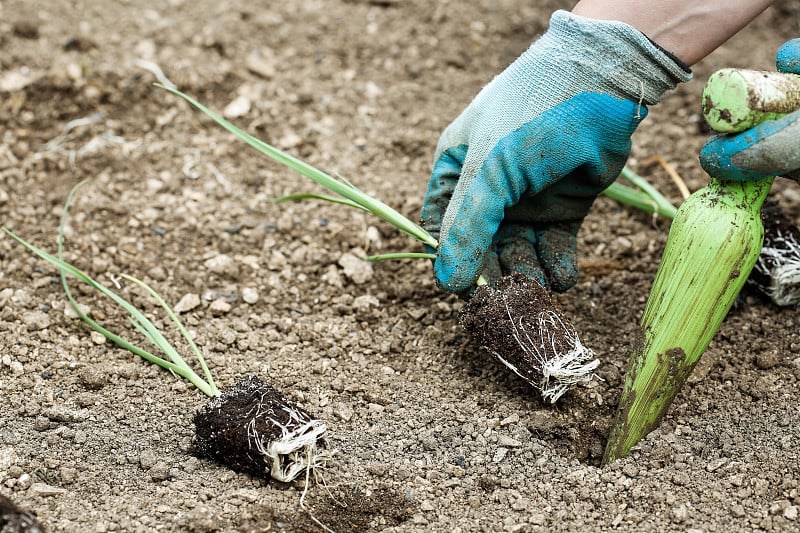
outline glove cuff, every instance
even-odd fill
[[[692,77],[691,72],[671,54],[667,52],[634,27],[622,22],[591,19],[560,10],[552,14],[549,30],[536,42],[539,49],[552,47],[562,58],[566,55],[571,61],[575,70],[573,74],[580,77],[597,92],[605,92],[617,97],[652,105],[659,101],[663,93],[676,87],[678,83],[689,81]]]

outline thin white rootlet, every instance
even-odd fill
[[[770,240],[762,249],[759,259],[755,267],[757,271],[770,279],[769,286],[758,286],[777,306],[795,306],[800,304],[800,245],[792,235],[785,236],[779,231],[776,237]]]
[[[289,406],[283,406],[283,410],[289,415],[289,421],[285,426],[270,416],[269,420],[277,427],[281,428],[281,436],[277,439],[270,440],[258,433],[255,426],[256,420],[261,413],[262,401],[259,405],[257,414],[251,418],[248,424],[248,443],[254,448],[266,459],[270,467],[270,474],[272,478],[282,482],[292,481],[305,471],[324,468],[328,454],[320,450],[318,443],[328,429],[323,421],[315,419],[309,419],[296,410]]]
[[[600,361],[596,359],[594,351],[582,344],[575,330],[563,321],[559,315],[549,310],[543,311],[537,315],[533,328],[525,323],[524,316],[515,321],[506,302],[506,310],[513,328],[514,338],[525,354],[536,362],[536,369],[540,371],[542,376],[537,386],[541,391],[544,400],[553,403],[578,383],[590,381],[594,375],[594,371],[599,365]],[[556,345],[556,332],[567,342],[568,349],[564,351]],[[524,378],[516,368],[498,355],[499,359],[516,373]]]

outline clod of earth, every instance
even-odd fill
[[[4,533],[45,533],[47,530],[32,514],[23,510],[8,498],[0,494],[0,531]]]
[[[545,400],[554,403],[575,384],[591,380],[599,363],[593,351],[582,344],[575,329],[565,317],[546,289],[539,283],[518,273],[501,279],[495,284],[479,286],[461,313],[461,322],[468,333],[505,365],[529,383],[540,390]]]
[[[323,467],[327,454],[325,440],[326,424],[287,399],[275,388],[255,376],[241,381],[218,397],[214,398],[195,415],[194,422],[196,428],[194,445],[197,455],[215,460],[235,470],[264,478],[287,482],[315,469]]]

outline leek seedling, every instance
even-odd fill
[[[465,329],[509,368],[528,382],[536,383],[545,401],[554,403],[573,386],[591,376],[600,363],[594,357],[594,352],[582,344],[574,327],[566,320],[546,289],[538,283],[531,283],[524,275],[516,274],[501,279],[496,284],[480,287],[468,302],[461,316],[461,322]],[[506,333],[498,336],[498,330]]]
[[[284,482],[293,480],[301,474],[323,467],[328,454],[321,450],[324,445],[325,423],[315,419],[300,407],[295,405],[269,385],[255,378],[245,380],[221,394],[201,352],[176,314],[158,293],[145,282],[123,273],[121,277],[141,287],[160,305],[190,347],[202,371],[203,377],[196,373],[178,351],[143,312],[113,291],[63,259],[63,237],[69,209],[74,193],[84,182],[80,182],[70,192],[64,206],[58,237],[58,255],[54,256],[27,242],[6,228],[2,228],[4,232],[32,252],[59,269],[63,289],[70,304],[83,322],[119,346],[186,379],[211,398],[210,403],[196,413],[193,420],[196,430],[194,445],[198,455],[220,461],[234,469]],[[122,308],[135,328],[160,351],[163,356],[156,355],[110,331],[91,318],[80,308],[69,287],[68,276],[87,284],[109,298]]]
[[[525,290],[526,299],[514,299],[516,306],[510,314],[506,307],[497,308],[497,320],[477,336],[477,340],[491,351],[504,364],[540,391],[546,401],[554,402],[565,392],[577,383],[591,380],[600,361],[593,360],[594,353],[580,343],[574,329],[565,320],[550,298],[535,300],[540,294],[548,294],[542,287]],[[281,197],[278,201],[313,198],[324,200],[354,207],[370,213],[393,225],[428,248],[436,250],[438,243],[426,230],[384,203],[368,195],[341,176],[334,177],[250,135],[194,99],[176,89],[157,84],[156,85],[178,96],[205,114],[234,135],[268,157],[310,179],[338,196],[330,196],[315,194],[299,194]],[[408,252],[372,256],[366,259],[375,260],[405,258],[435,258],[434,254]],[[488,298],[497,296],[481,277],[472,299],[485,291]],[[507,282],[519,291],[522,284],[539,285],[531,280]],[[516,338],[516,345],[510,345],[504,341],[509,338]],[[465,313],[478,308],[474,305],[465,307]],[[471,319],[462,317],[462,323],[473,323]],[[559,316],[557,323],[550,321],[551,316]],[[511,351],[499,351],[498,347],[507,348]],[[542,350],[541,346],[548,346],[548,350]],[[526,317],[532,317],[529,325]],[[485,317],[476,320],[485,322]]]

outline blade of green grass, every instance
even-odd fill
[[[426,230],[381,201],[371,197],[343,178],[335,178],[305,162],[290,155],[256,138],[242,130],[194,99],[180,91],[160,84],[154,84],[159,87],[178,96],[205,114],[224,128],[266,156],[312,180],[329,190],[353,202],[369,212],[393,225],[416,240],[430,247],[435,249],[438,243]]]
[[[144,286],[168,312],[170,317],[193,348],[208,381],[208,383],[198,376],[152,322],[138,309],[126,300],[79,269],[63,260],[63,240],[69,206],[76,191],[84,182],[80,182],[71,190],[65,203],[59,228],[58,241],[58,256],[54,256],[31,244],[3,226],[2,230],[9,236],[36,255],[58,268],[62,285],[69,303],[83,322],[119,346],[150,362],[168,370],[189,381],[207,396],[218,396],[220,393],[215,384],[201,354],[174,313],[153,289],[129,276],[122,275],[127,279],[137,282]],[[80,308],[69,287],[67,276],[71,276],[85,283],[113,301],[128,313],[129,319],[136,329],[140,332],[167,356],[169,360],[157,356],[110,331],[91,318]]]
[[[360,205],[345,198],[342,198],[325,195],[310,193],[296,193],[275,198],[270,201],[276,203],[280,203],[288,201],[295,201],[312,199],[313,200],[318,200],[345,205],[367,212],[369,212],[367,209]]]
[[[394,253],[390,253],[373,255],[364,257],[364,260],[373,262],[386,260],[405,259],[420,259],[418,258],[434,260],[436,259],[436,254],[417,252],[398,252]]]
[[[620,175],[635,185],[637,189],[615,182],[602,192],[603,194],[621,203],[649,213],[654,213],[665,218],[674,219],[677,209],[660,191],[645,179],[634,172],[628,167],[624,167]]]
[[[158,293],[154,289],[144,282],[132,276],[122,273],[122,277],[137,284],[146,290],[151,296],[162,308],[177,328],[190,347],[199,363],[204,373],[206,380],[210,388],[216,393],[213,395],[219,395],[219,391],[216,386],[211,373],[207,366],[203,355],[184,326],[182,322],[174,311]]]

